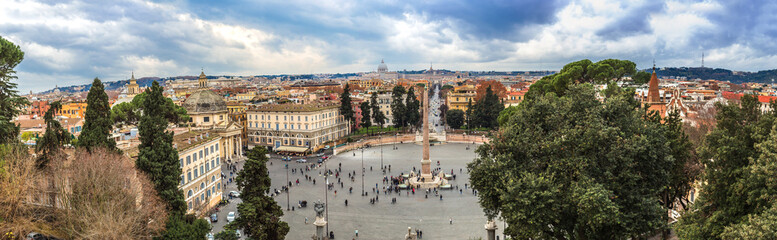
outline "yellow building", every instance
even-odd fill
[[[347,136],[350,125],[339,113],[339,104],[329,103],[312,103],[310,104],[270,104],[248,109],[248,128],[249,146],[268,146],[272,151],[303,153],[310,151],[315,151],[323,147],[325,143]]]
[[[379,87],[383,85],[383,81],[379,79],[351,79],[347,81],[350,86],[358,86],[361,88],[367,89],[371,88],[375,88]]]
[[[250,91],[252,92],[243,93],[239,93],[235,95],[235,99],[241,101],[249,101],[256,97],[256,92]]]
[[[456,109],[462,110],[462,111],[466,112],[469,101],[471,100],[473,105],[475,104],[476,87],[472,85],[463,85],[461,86],[456,86],[447,96],[446,101],[449,110]]]
[[[199,215],[204,215],[221,201],[222,193],[222,187],[221,166],[223,158],[221,154],[220,148],[224,148],[220,145],[221,136],[212,132],[200,131],[191,131],[174,136],[174,146],[177,148],[182,175],[180,177],[179,189],[184,193],[184,198],[187,205],[187,213]]]
[[[85,110],[86,112],[87,103],[83,102],[67,102],[69,103],[64,103],[62,104],[62,108],[57,112],[57,116],[63,116],[69,118],[84,118]]]

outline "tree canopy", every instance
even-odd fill
[[[55,115],[57,111],[61,110],[62,106],[59,100],[50,104],[50,108],[46,112],[44,116],[44,121],[46,125],[46,129],[44,134],[38,141],[36,145],[36,152],[39,154],[37,162],[39,168],[43,168],[47,166],[49,161],[58,154],[60,153],[62,147],[70,142],[72,138],[72,134],[62,127],[61,123],[57,120]]]
[[[462,110],[458,109],[451,109],[453,110],[448,110],[445,118],[447,123],[450,127],[454,129],[458,129],[462,127],[464,123],[464,113]]]
[[[472,107],[471,112],[472,116],[471,119],[474,126],[487,128],[492,129],[498,127],[498,119],[500,112],[505,108],[499,97],[496,93],[492,91],[490,86],[486,87],[484,96],[475,103]]]
[[[605,84],[612,80],[619,81],[624,77],[636,74],[636,64],[628,60],[607,59],[594,63],[587,59],[566,64],[558,73],[546,76],[533,84],[526,96],[528,98],[541,96],[549,92],[553,92],[562,97],[571,84],[590,83]]]
[[[662,209],[659,196],[671,183],[671,170],[675,158],[667,138],[669,129],[660,122],[648,120],[647,114],[633,98],[633,92],[624,90],[602,101],[598,100],[591,84],[575,84],[566,87],[563,96],[550,92],[525,101],[516,108],[490,142],[477,149],[479,157],[468,165],[472,186],[477,190],[480,204],[489,218],[494,218],[501,214],[507,223],[506,233],[514,238],[525,239],[623,239],[632,238],[665,226],[666,209]]]
[[[395,128],[396,127],[402,127],[406,126],[406,117],[405,115],[406,107],[403,101],[405,94],[405,88],[400,85],[395,85],[392,91],[392,101],[391,105],[392,109],[392,115]]]
[[[22,107],[28,104],[27,99],[18,95],[17,84],[11,81],[17,78],[14,69],[24,58],[24,53],[18,46],[2,37],[0,37],[0,144],[8,143],[16,140],[19,134],[19,128],[12,121],[14,117],[18,115]]]
[[[344,116],[345,120],[350,122],[353,128],[354,121],[355,123],[354,112],[352,106],[350,94],[350,88],[349,84],[346,83],[344,87],[340,97],[340,101],[341,105],[339,109],[340,110],[340,114]]]
[[[371,118],[371,107],[369,101],[365,101],[360,104],[360,108],[362,116],[361,120],[360,125],[363,128],[368,128],[372,125]]]
[[[377,92],[373,92],[371,96],[370,104],[372,115],[373,123],[379,127],[383,127],[385,123],[386,118],[384,113],[380,110],[380,106],[378,102],[378,97]]]
[[[716,103],[717,115],[717,128],[708,134],[700,149],[701,158],[705,168],[699,197],[690,210],[684,214],[678,227],[678,236],[684,239],[773,239],[777,234],[777,229],[773,227],[777,209],[777,149],[777,129],[774,110],[763,112],[759,109],[761,104],[756,96],[746,95],[741,98],[741,104],[724,104]],[[772,102],[772,110],[777,103]]]
[[[416,127],[421,123],[420,104],[421,104],[416,95],[415,91],[415,87],[409,87],[405,98],[404,113],[404,119],[407,126],[412,126]]]
[[[476,92],[475,101],[477,101],[481,99],[487,95],[487,89],[490,88],[492,92],[498,96],[498,99],[502,99],[502,98],[506,97],[507,91],[506,87],[500,82],[496,80],[489,80],[487,81],[481,82],[481,83],[477,85]]]
[[[144,92],[137,95],[129,102],[125,102],[115,105],[111,110],[111,114],[110,116],[115,125],[137,125],[143,114],[145,105],[143,103],[148,93]],[[191,121],[185,108],[177,105],[169,98],[164,98],[164,103],[163,107],[167,110],[164,111],[164,118],[168,121],[172,123],[182,124]]]
[[[104,87],[100,79],[95,78],[87,95],[87,106],[85,114],[85,121],[83,129],[79,137],[78,146],[82,147],[91,152],[94,147],[102,147],[111,150],[117,150],[115,141],[109,136],[113,127],[113,122],[111,118],[111,111],[107,95],[104,90]]]
[[[267,149],[262,146],[257,146],[248,152],[248,157],[243,168],[238,174],[236,178],[237,185],[241,192],[242,203],[238,203],[238,215],[234,222],[228,224],[228,229],[243,229],[248,237],[255,239],[278,240],[284,239],[289,230],[288,224],[279,219],[283,215],[283,211],[273,198],[267,195],[270,189],[271,182],[266,165],[267,160]]]

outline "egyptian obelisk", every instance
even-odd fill
[[[424,180],[424,182],[433,181],[433,177],[431,171],[431,163],[429,151],[429,145],[430,147],[429,138],[429,106],[428,87],[425,86],[423,93],[423,150],[421,164],[421,176]]]

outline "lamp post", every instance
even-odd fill
[[[328,220],[328,184],[329,186],[328,179],[328,174],[327,163],[328,162],[324,161],[325,171],[324,170],[325,186],[325,202],[326,220],[327,220],[326,225],[326,230],[327,234],[329,232],[328,225],[329,221]]]
[[[365,196],[366,194],[365,190],[364,189],[364,155],[363,157],[364,150],[364,146],[362,146],[361,149],[361,165],[362,169],[361,169],[362,187],[362,196]]]
[[[381,171],[383,171],[384,167],[383,161],[383,157],[382,142],[382,136],[380,136],[379,141],[381,156]]]
[[[287,192],[287,211],[291,210],[290,209],[290,195],[290,186],[287,186],[286,190]],[[288,163],[286,165],[286,175],[287,183],[290,182],[288,172],[289,172]]]

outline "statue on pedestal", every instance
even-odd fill
[[[317,200],[314,204],[314,210],[316,213],[316,217],[318,218],[323,217],[325,209],[325,204],[323,203],[319,200]]]

